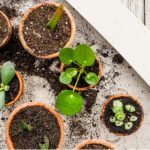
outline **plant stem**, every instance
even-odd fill
[[[73,91],[74,92],[77,85],[79,81],[80,77],[84,70],[83,66],[79,72],[79,74],[77,78],[76,82],[74,86]]]
[[[87,76],[87,73],[84,69],[83,71]]]
[[[80,67],[83,67],[81,65],[76,62],[72,62],[75,64]]]

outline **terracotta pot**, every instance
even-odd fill
[[[21,96],[23,92],[24,86],[23,80],[21,74],[17,71],[15,71],[15,74],[19,82],[19,90],[17,95],[15,99],[5,104],[5,106],[9,106],[12,105],[17,101],[18,101]]]
[[[102,119],[104,118],[104,113],[107,106],[110,102],[111,101],[117,98],[123,97],[132,99],[132,101],[133,101],[141,108],[142,112],[141,120],[137,128],[132,131],[131,134],[132,134],[138,130],[141,126],[143,122],[144,118],[144,113],[143,108],[137,99],[133,97],[128,95],[129,94],[119,94],[117,95],[113,95],[109,97],[103,105],[101,112],[100,110],[100,115]],[[130,135],[125,133],[124,134],[120,133],[116,133],[112,131],[110,131],[112,130],[108,128],[108,130],[118,136],[125,136]],[[104,121],[104,119],[103,121],[104,123],[106,127],[107,127]]]
[[[81,148],[87,145],[94,144],[96,144],[108,147],[109,148],[112,150],[116,150],[115,146],[112,144],[104,140],[92,139],[88,139],[90,140],[86,140],[81,143],[77,145],[76,146],[74,150],[78,150],[83,149]]]
[[[54,115],[57,120],[58,124],[60,128],[60,139],[57,149],[59,149],[63,146],[64,140],[64,128],[63,123],[61,118],[56,111],[55,111],[48,106],[42,103],[38,102],[28,102],[30,103],[26,103],[19,106],[11,113],[7,121],[6,126],[6,142],[8,146],[8,149],[14,150],[15,149],[13,143],[11,139],[11,137],[9,133],[10,133],[10,130],[11,124],[16,114],[23,109],[27,107],[38,106],[42,107],[48,111],[52,114]]]
[[[76,87],[75,90],[80,91],[85,91],[93,88],[97,85],[89,85],[91,86],[83,87]],[[100,80],[102,76],[102,72],[103,70],[102,65],[98,59],[95,60],[98,62],[99,66],[98,79]],[[62,63],[61,63],[60,67],[60,71],[63,72],[64,70],[65,65]],[[74,88],[74,86],[70,84],[67,85],[67,86],[72,89]]]
[[[49,59],[50,58],[54,58],[58,56],[59,54],[59,52],[54,53],[49,55],[44,56],[35,54],[33,53],[31,48],[27,46],[27,44],[24,38],[23,31],[24,24],[29,15],[31,14],[33,10],[35,10],[40,7],[46,5],[50,5],[58,7],[61,4],[54,2],[47,2],[43,3],[40,3],[35,5],[26,12],[23,16],[21,21],[19,25],[19,37],[22,44],[25,50],[26,50],[32,55],[39,58]],[[68,9],[64,7],[64,10],[68,16],[69,20],[70,20],[71,28],[71,35],[68,41],[64,47],[70,47],[73,41],[75,34],[75,24],[73,16],[71,14]]]
[[[8,34],[5,38],[1,44],[0,42],[0,48],[1,48],[6,45],[10,38],[12,34],[12,26],[9,19],[8,18],[2,11],[0,11],[0,15],[2,15],[5,19],[7,23],[8,30]]]

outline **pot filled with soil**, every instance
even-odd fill
[[[56,103],[55,104],[56,108],[60,111],[60,113],[67,116],[71,116],[75,115],[81,111],[83,104],[83,98],[80,94],[80,93],[75,92],[75,90],[79,90],[82,91],[87,90],[97,85],[100,80],[102,73],[102,67],[98,60],[96,62],[96,58],[95,54],[92,49],[88,46],[84,44],[80,44],[82,45],[78,45],[75,49],[69,48],[62,48],[59,54],[59,58],[62,63],[65,64],[65,67],[60,67],[61,73],[60,77],[59,78],[60,83],[67,85],[70,84],[69,87],[73,88],[71,89],[73,90],[64,90],[59,93],[56,99]],[[84,86],[83,83],[84,83],[88,86],[86,87],[79,88],[78,86]],[[73,84],[72,86],[71,84],[72,82]]]
[[[89,149],[106,150],[108,149],[111,150],[115,150],[115,146],[112,144],[104,140],[88,139],[90,140],[86,140],[76,146],[74,150]]]
[[[59,115],[52,109],[48,106],[42,103],[38,102],[29,102],[31,103],[26,103],[17,107],[10,115],[6,124],[6,141],[9,149],[48,149],[60,149],[62,146],[64,142],[64,130],[63,123]]]
[[[21,42],[23,46],[28,52],[36,57],[41,58],[53,58],[58,56],[59,54],[59,50],[64,47],[68,47],[71,45],[74,38],[75,32],[75,25],[74,20],[72,16],[68,10],[61,4],[53,2],[47,2],[45,3],[41,3],[37,4],[28,10],[24,15],[19,26],[19,37]]]
[[[124,136],[129,135],[137,131],[141,126],[144,118],[144,114],[143,109],[141,105],[138,100],[137,100],[133,97],[125,94],[121,94],[119,95],[115,95],[110,97],[104,104],[102,108],[101,117],[105,125],[109,130],[111,132],[115,134],[120,136]]]
[[[0,12],[0,48],[4,46],[9,40],[11,36],[12,32],[12,26],[7,16],[1,11]]]
[[[0,109],[1,109],[5,106],[9,106],[14,104],[17,100],[18,101],[21,96],[23,92],[23,80],[21,74],[17,71],[15,70],[14,65],[10,62],[5,62],[0,68],[0,75],[1,73],[0,80]]]
[[[76,81],[78,77],[79,76],[73,76],[73,77],[70,83],[66,85],[70,88],[73,89],[75,88],[75,90],[80,91],[85,91],[94,88],[96,85],[100,80],[102,76],[102,65],[99,59],[95,58],[94,63],[87,66],[85,66],[83,64],[77,62],[75,59],[70,65],[62,63],[61,62],[60,70],[63,75],[64,70],[69,70],[68,67],[71,68],[77,68],[77,69],[82,67],[82,65],[85,67],[84,68],[84,70],[80,77],[76,86],[76,88],[75,85]],[[85,61],[85,62],[91,58],[89,57],[93,57],[92,56],[91,54],[87,52],[87,49],[89,49],[92,54],[92,52],[93,50],[89,47],[86,45],[82,44],[78,46],[74,49],[75,53],[77,51],[79,51],[79,52],[76,57],[81,57],[82,61]],[[94,78],[94,76],[89,76],[93,74],[90,73],[94,73],[97,77],[97,79]],[[87,80],[88,74],[91,81],[91,82],[88,82]],[[61,55],[62,55],[60,52],[60,60],[62,60]],[[94,80],[97,81],[92,83],[92,81],[92,79],[94,81]],[[82,55],[82,54],[81,50],[82,52],[83,50],[83,56],[79,56]],[[85,55],[87,55],[87,60],[86,60]],[[63,54],[63,49],[62,52]],[[68,54],[69,56],[69,53]],[[87,53],[89,54],[86,54]]]

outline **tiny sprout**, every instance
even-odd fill
[[[130,117],[130,121],[133,122],[137,121],[137,117],[133,115]]]
[[[115,125],[118,126],[122,126],[123,125],[123,121],[117,121],[119,120],[115,121]]]
[[[120,121],[122,121],[126,118],[126,114],[123,112],[118,112],[115,114],[115,118]]]
[[[63,7],[65,7],[61,4],[56,10],[56,11],[50,20],[47,24],[48,28],[49,26],[52,31],[56,26],[61,17],[63,12]]]
[[[19,124],[20,127],[23,132],[25,130],[31,132],[33,127],[29,124],[28,125],[25,121],[21,121]]]
[[[129,112],[135,112],[136,110],[134,106],[128,104],[128,105],[125,106],[125,109]]]
[[[123,103],[119,100],[114,100],[113,103],[113,107],[123,107]]]
[[[44,138],[44,143],[39,143],[39,148],[42,150],[48,150],[49,148],[49,144],[50,142],[48,137],[46,135]]]
[[[7,91],[5,92],[9,91],[9,86],[7,85],[5,86],[4,87],[4,91]]]
[[[125,123],[125,127],[124,125],[125,130],[129,130],[133,127],[133,123],[132,122],[129,122]]]
[[[110,122],[114,123],[116,121],[115,117],[111,116],[110,118]]]

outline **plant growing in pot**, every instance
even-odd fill
[[[60,116],[52,109],[48,106],[42,103],[38,102],[30,102],[21,105],[16,108],[10,115],[6,124],[6,141],[9,149],[40,149],[44,150],[53,149],[60,149],[62,146],[64,142],[64,128],[63,123]]]
[[[25,49],[26,50],[31,54],[37,57],[42,58],[50,58],[57,57],[59,54],[59,50],[64,47],[69,47],[72,43],[74,37],[75,31],[75,25],[74,20],[72,16],[68,10],[61,4],[53,2],[44,2],[46,3],[41,3],[37,4],[31,8],[29,9],[27,13],[25,13],[19,26],[19,37],[22,44]]]
[[[82,85],[83,81],[85,83],[91,87],[95,86],[99,81],[101,76],[102,68],[100,64],[96,65],[97,61],[95,61],[96,58],[94,53],[92,49],[88,46],[84,44],[81,44],[74,49],[70,48],[64,48],[60,51],[59,56],[60,61],[66,65],[66,67],[64,71],[61,74],[59,79],[62,84],[66,84],[73,83],[74,85],[72,90],[65,90],[63,91],[57,96],[56,101],[56,108],[63,114],[69,116],[77,114],[81,110],[83,103],[83,99],[79,94],[74,91],[77,90],[78,83],[79,85],[80,81]],[[87,87],[86,90],[89,89],[89,87]],[[95,69],[96,67],[96,71]]]
[[[0,48],[4,46],[6,43],[7,45],[7,43],[9,40],[11,36],[12,32],[12,27],[10,22],[7,16],[1,11],[0,12]]]
[[[107,149],[114,150],[116,149],[114,145],[104,140],[92,139],[88,139],[90,140],[86,140],[77,145],[76,146],[74,149],[74,150],[89,149],[105,150]]]
[[[117,135],[123,136],[132,134],[138,130],[142,124],[144,118],[144,114],[143,109],[140,103],[134,97],[124,94],[120,94],[118,95],[114,95],[109,98],[104,104],[102,108],[101,117],[102,118],[105,125],[109,130],[111,132]]]
[[[17,71],[15,71],[14,65],[10,62],[5,62],[0,68],[0,75],[1,73],[0,80],[0,109],[1,109],[5,106],[9,106],[13,104],[18,100],[19,100],[20,97],[23,91],[23,81],[21,76],[19,72]]]

